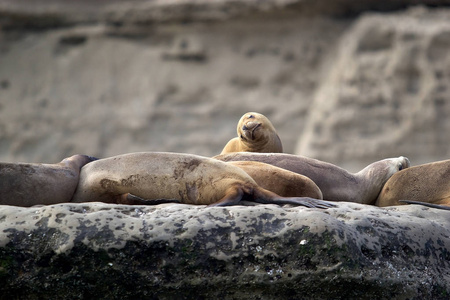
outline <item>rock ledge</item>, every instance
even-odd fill
[[[0,206],[0,290],[2,295],[10,295],[14,298],[38,299],[56,296],[60,299],[87,298],[125,299],[133,297],[182,299],[197,298],[258,299],[331,298],[335,299],[354,298],[437,298],[448,297],[450,293],[450,259],[449,212],[411,205],[386,209],[349,203],[340,203],[338,208],[323,210],[303,208],[284,208],[272,205],[240,206],[225,208],[212,208],[182,205],[163,205],[152,207],[93,204],[65,204],[28,208]]]

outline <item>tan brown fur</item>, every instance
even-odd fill
[[[450,207],[450,160],[444,160],[420,165],[409,168],[395,174],[387,181],[379,195],[376,205],[381,207],[406,204],[407,203],[400,200],[416,201],[410,204],[422,204],[417,202],[421,202]]]
[[[282,153],[283,149],[281,141],[274,127],[268,118],[261,114],[254,112],[250,112],[243,115],[239,121],[237,127],[237,136],[229,141],[222,150],[221,154],[236,152],[250,152],[273,153]]]
[[[79,173],[82,166],[96,159],[83,155],[75,155],[61,161],[60,163],[54,164],[28,163],[0,163],[0,205],[10,205],[27,207],[37,205],[46,205],[66,202],[70,202],[73,194],[78,184]]]
[[[308,177],[319,187],[323,194],[324,199],[332,201],[344,201],[365,204],[374,204],[379,193],[385,182],[395,173],[402,169],[409,167],[409,160],[404,157],[386,159],[375,162],[357,173],[351,173],[335,165],[318,160],[298,155],[285,154],[281,153],[228,153],[230,154],[218,155],[213,158],[226,162],[235,161],[258,161],[279,167]]]
[[[318,186],[313,181],[307,177],[293,172],[267,164],[259,162],[247,161],[233,161],[228,163],[236,166],[242,169],[255,180],[258,185],[283,197],[309,197],[317,199],[323,199],[322,193]]]
[[[239,204],[243,200],[264,203],[301,205],[312,207],[326,208],[334,205],[325,201],[304,197],[282,197],[261,187],[246,173],[238,167],[213,159],[196,155],[158,152],[143,152],[126,154],[99,160],[89,164],[81,170],[79,184],[73,198],[73,202],[81,202],[100,201],[110,203],[141,204],[154,204],[163,201],[170,201],[188,204],[220,206]]]

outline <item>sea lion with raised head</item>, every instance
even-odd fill
[[[443,209],[450,209],[450,160],[445,160],[434,162],[411,167],[395,174],[388,180],[381,191],[375,204],[381,207],[405,204],[419,204],[431,207]]]
[[[273,165],[308,177],[319,187],[323,195],[323,199],[334,201],[344,201],[365,204],[374,204],[378,195],[386,181],[395,173],[410,166],[409,160],[405,157],[391,158],[378,161],[371,164],[362,170],[356,173],[351,173],[335,165],[315,159],[297,155],[278,153],[244,153],[232,153],[215,156],[214,158],[225,162],[236,161],[258,161]]]
[[[63,160],[56,164],[28,163],[0,163],[0,205],[10,205],[27,207],[37,205],[47,205],[65,202],[69,203],[78,184],[79,174],[81,167],[90,162],[96,160],[96,158],[84,155],[74,155]]]
[[[229,141],[222,150],[221,154],[236,152],[250,152],[273,153],[282,153],[283,150],[281,141],[274,127],[268,118],[261,114],[254,112],[250,112],[243,115],[239,121],[237,127],[237,136]]]
[[[318,186],[309,178],[305,176],[274,166],[260,162],[248,161],[231,161],[227,163],[237,166],[242,169],[255,180],[256,183],[263,188],[284,197],[309,197],[317,199],[323,199],[322,193]]]
[[[321,200],[305,197],[282,197],[261,187],[246,173],[238,167],[210,158],[189,154],[157,152],[143,152],[126,154],[98,160],[87,165],[81,170],[79,184],[71,201],[76,202],[85,202],[98,201],[110,203],[129,204],[158,204],[162,201],[177,202],[188,204],[220,206],[237,205],[243,200],[269,204],[290,204],[321,208],[333,207],[334,204]]]

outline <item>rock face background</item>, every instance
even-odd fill
[[[284,208],[270,205],[248,207],[210,208],[181,205],[162,205],[155,207],[110,205],[92,203],[55,205],[37,208],[0,207],[0,290],[5,299],[88,299],[300,299],[448,299],[450,290],[450,239],[448,233],[450,222],[447,211],[441,214],[434,209],[415,206],[405,206],[388,209],[349,203],[340,203],[338,208],[323,210],[303,208]]]
[[[352,157],[367,164],[378,155],[390,157],[394,153],[404,153],[412,159],[413,163],[450,158],[450,101],[449,97],[450,69],[450,27],[449,16],[446,12],[415,9],[408,12],[386,15],[372,14],[359,18],[342,37],[337,48],[335,59],[327,74],[322,80],[311,105],[303,134],[299,140],[296,152],[323,159],[345,163]]]
[[[60,1],[26,1],[0,0],[0,161],[17,162],[56,162],[76,152],[101,157],[136,151],[176,151],[211,156],[219,153],[227,141],[235,136],[236,121],[247,111],[258,111],[268,116],[278,130],[286,152],[301,154],[335,163],[356,171],[374,160],[402,155],[408,156],[414,164],[449,158],[450,102],[448,90],[450,74],[450,10],[442,6],[446,1],[429,2],[436,8],[412,7],[415,1],[391,1],[382,5],[376,1],[213,1],[77,1],[69,5]]]

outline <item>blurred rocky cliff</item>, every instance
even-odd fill
[[[219,153],[227,141],[236,135],[236,124],[243,113],[255,110],[269,117],[279,132],[286,152],[318,158],[355,170],[375,160],[402,155],[408,156],[414,164],[450,158],[450,14],[449,1],[421,1],[422,6],[415,6],[419,1],[314,1],[288,0],[146,1],[140,0],[112,1],[10,0],[0,0],[0,161],[56,162],[69,155],[79,153],[102,157],[137,151],[176,151],[211,156]]]

